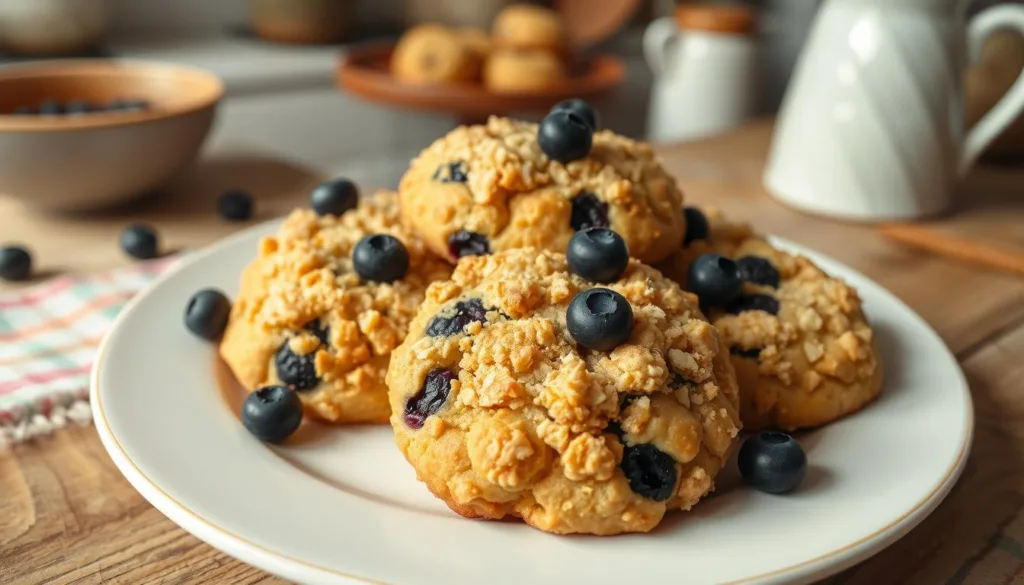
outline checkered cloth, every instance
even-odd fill
[[[87,424],[91,418],[88,400],[90,370],[98,344],[125,303],[173,263],[175,259],[162,259],[97,275],[83,276],[63,276],[35,286],[0,295],[0,447],[48,434],[71,421]]]

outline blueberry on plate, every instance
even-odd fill
[[[24,247],[16,245],[11,245],[0,248],[0,279],[11,281],[20,281],[25,280],[30,277],[32,266],[32,258],[30,252]]]
[[[747,282],[778,288],[780,280],[780,274],[770,261],[765,258],[756,256],[742,256],[736,262],[742,279]]]
[[[358,202],[358,189],[352,181],[344,178],[339,178],[321,184],[314,189],[311,194],[311,206],[318,215],[340,215],[357,206]]]
[[[355,271],[365,280],[388,283],[393,282],[405,276],[408,271],[410,259],[406,248],[398,238],[387,234],[372,234],[364,237],[358,242],[353,251],[352,260]]]
[[[628,247],[622,237],[608,228],[599,227],[586,229],[575,233],[569,243],[566,254],[570,269],[576,274],[588,280],[601,283],[607,283],[615,281],[621,277],[628,265],[629,259]]]
[[[203,289],[194,294],[187,304],[184,317],[186,326],[191,332],[202,338],[213,341],[220,337],[227,324],[231,309],[231,304],[227,297],[220,291],[215,289]]]
[[[538,126],[538,144],[543,152],[551,159],[562,163],[566,163],[586,157],[590,151],[592,144],[594,130],[580,115],[573,112],[563,110],[550,112]]]
[[[134,258],[143,260],[155,258],[158,252],[158,238],[156,233],[150,226],[138,224],[128,226],[121,234],[120,241],[122,249],[130,256]]]
[[[253,197],[247,192],[240,189],[232,189],[221,194],[217,199],[217,206],[218,212],[223,219],[231,221],[245,221],[251,218],[253,213]]]
[[[738,464],[741,475],[747,484],[766,493],[779,494],[791,491],[799,485],[805,476],[807,468],[807,460],[804,450],[794,438],[786,433],[771,431],[752,436],[745,441],[738,454]]]
[[[597,112],[589,103],[582,99],[576,98],[572,98],[560,102],[551,108],[550,112],[563,111],[574,113],[583,119],[589,126],[592,130],[597,131],[599,128],[599,118]]]
[[[593,288],[577,294],[570,303],[566,315],[567,329],[577,343],[586,348],[599,351],[610,351],[624,342],[629,338],[634,324],[634,317],[630,303],[620,294],[607,288]]]
[[[301,401],[295,392],[283,386],[267,386],[252,392],[243,403],[241,415],[243,424],[248,431],[262,441],[273,443],[278,443],[292,435],[301,423],[303,412]]]
[[[692,292],[697,295],[702,305],[718,307],[724,307],[740,296],[742,284],[739,272],[735,262],[718,254],[709,253],[699,256],[689,267],[687,275],[687,288]]]
[[[704,214],[698,208],[690,206],[686,206],[683,210],[684,217],[686,225],[686,229],[684,241],[684,245],[688,245],[694,241],[707,239],[710,231],[709,224]]]

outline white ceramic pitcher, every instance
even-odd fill
[[[764,179],[767,190],[783,202],[810,212],[850,219],[878,220],[914,218],[941,212],[949,206],[954,182],[970,168],[980,153],[1024,108],[1024,73],[997,105],[969,132],[964,130],[963,75],[968,56],[976,56],[984,39],[995,30],[1008,27],[1024,34],[1024,6],[1000,5],[981,12],[965,25],[966,0],[827,0],[816,20],[780,112]]]

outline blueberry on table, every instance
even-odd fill
[[[575,233],[569,243],[566,254],[569,266],[574,273],[588,280],[601,283],[607,283],[615,281],[621,277],[628,265],[629,259],[628,247],[622,237],[608,228],[599,227],[586,229]]]
[[[217,199],[217,208],[218,212],[223,219],[230,221],[245,221],[251,218],[253,214],[253,198],[248,192],[238,189],[232,189],[221,194]]]
[[[15,245],[11,245],[0,248],[0,279],[8,281],[20,281],[28,279],[31,273],[32,263],[32,258],[30,252],[24,247]]]
[[[589,103],[584,100],[577,98],[572,98],[560,102],[551,108],[550,112],[561,111],[565,111],[573,113],[577,115],[585,121],[593,131],[599,130],[599,121],[597,112]]]
[[[405,276],[408,271],[410,259],[404,244],[396,237],[386,234],[373,234],[364,237],[358,242],[353,251],[352,260],[355,271],[364,279],[370,281],[388,283],[393,282]]]
[[[448,239],[448,252],[451,258],[456,259],[467,256],[489,255],[491,252],[489,242],[486,236],[478,233],[462,229],[451,234]]]
[[[243,424],[248,431],[260,440],[271,443],[278,443],[291,436],[300,425],[303,413],[301,401],[295,392],[283,386],[267,386],[252,392],[243,403],[241,415]]]
[[[200,337],[212,341],[218,339],[226,327],[231,309],[231,304],[227,297],[220,291],[215,289],[203,289],[194,294],[187,304],[184,317],[186,326],[191,332]]]
[[[755,284],[769,286],[776,289],[779,285],[780,279],[780,274],[770,261],[765,258],[754,256],[744,256],[736,260],[736,261],[742,280]]]
[[[41,115],[60,115],[64,112],[62,105],[59,101],[51,99],[43,100],[38,109],[38,113]]]
[[[577,294],[570,303],[566,315],[567,329],[578,344],[589,349],[600,351],[609,351],[623,343],[629,338],[634,324],[634,317],[630,303],[620,294],[607,288],[593,288]]]
[[[684,245],[688,245],[694,241],[707,239],[710,231],[709,224],[705,216],[698,208],[690,206],[685,206],[683,211],[686,227]]]
[[[403,410],[403,419],[407,426],[414,429],[422,428],[427,418],[441,410],[447,402],[451,388],[451,384],[455,377],[455,373],[447,369],[437,368],[428,372],[422,386],[418,392],[407,400]]]
[[[779,494],[791,491],[799,485],[805,476],[807,468],[807,459],[804,451],[798,442],[786,433],[772,431],[759,433],[747,439],[742,446],[738,455],[738,464],[741,475],[747,484],[766,493]]]
[[[687,288],[699,297],[701,305],[719,307],[724,307],[738,298],[741,292],[742,283],[738,268],[735,262],[718,254],[710,253],[699,256],[689,267],[687,275]]]
[[[672,457],[650,444],[625,446],[620,466],[629,483],[631,490],[641,496],[656,501],[664,501],[669,499],[674,493],[677,480],[676,463]]]
[[[146,225],[136,224],[128,227],[123,231],[120,237],[120,243],[123,250],[130,256],[134,258],[143,260],[155,258],[158,254],[158,238],[156,233],[151,227]]]
[[[551,159],[562,163],[566,163],[586,157],[589,153],[592,146],[594,130],[581,116],[573,112],[563,110],[550,112],[538,126],[538,144],[543,152]]]
[[[311,206],[318,215],[340,215],[357,206],[358,202],[358,189],[352,181],[344,178],[339,178],[321,184],[314,189],[311,194]]]

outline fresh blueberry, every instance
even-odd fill
[[[567,249],[567,262],[574,273],[588,280],[601,283],[608,283],[618,280],[628,266],[629,256],[627,245],[621,236],[607,228],[589,228],[573,234]]]
[[[676,462],[672,457],[649,443],[625,447],[620,466],[629,483],[631,490],[641,496],[658,502],[667,500],[673,495],[677,481]]]
[[[149,103],[147,100],[139,99],[114,99],[107,106],[107,110],[112,111],[124,111],[128,112],[143,111],[149,109]]]
[[[248,220],[252,217],[254,204],[252,196],[246,191],[239,189],[231,189],[218,196],[216,204],[218,212],[223,219],[230,221],[244,221]]]
[[[755,256],[743,256],[736,261],[742,279],[747,282],[778,288],[780,280],[780,274],[770,261],[764,258]]]
[[[358,200],[358,189],[354,183],[344,178],[340,178],[320,184],[311,194],[311,205],[318,215],[340,215],[357,206]]]
[[[355,271],[364,279],[370,281],[388,283],[393,282],[405,276],[408,271],[410,259],[407,250],[401,241],[393,236],[386,234],[372,234],[364,237],[358,242],[353,251],[352,260]]]
[[[597,131],[599,128],[599,121],[597,112],[589,103],[584,100],[577,98],[572,98],[560,102],[551,108],[550,112],[565,111],[575,114],[584,120],[592,130]]]
[[[577,343],[589,349],[601,351],[610,351],[627,340],[631,333],[634,321],[631,305],[620,293],[604,288],[594,288],[578,293],[572,300],[567,310],[566,321],[568,330]]]
[[[748,311],[763,311],[773,315],[777,315],[779,310],[779,302],[775,298],[768,295],[760,294],[745,294],[740,296],[725,306],[728,313],[737,314]]]
[[[591,149],[594,129],[577,113],[563,110],[550,112],[540,124],[538,130],[538,144],[543,152],[551,159],[562,163],[566,163],[586,157]]]
[[[457,259],[466,256],[470,256],[487,255],[491,253],[489,242],[485,235],[462,229],[451,234],[448,239],[448,252],[451,258]]]
[[[184,317],[187,328],[196,335],[207,340],[213,341],[219,338],[226,326],[231,309],[231,304],[227,297],[220,291],[215,289],[203,289],[194,294],[187,304]]]
[[[463,183],[468,182],[467,170],[462,162],[450,162],[452,163],[443,164],[438,167],[431,179],[444,183],[454,182]]]
[[[63,106],[58,100],[48,99],[41,103],[38,109],[38,113],[41,115],[61,115],[64,111]]]
[[[452,307],[447,308],[431,319],[426,329],[426,335],[430,337],[445,337],[462,333],[466,325],[473,322],[478,322],[482,323],[486,321],[486,315],[488,311],[478,297],[459,301]]]
[[[427,418],[441,410],[447,402],[451,388],[451,384],[455,377],[452,371],[445,369],[437,368],[428,372],[420,390],[406,401],[403,413],[403,420],[410,428],[418,429],[423,426]]]
[[[19,106],[14,109],[11,113],[11,115],[20,116],[33,116],[37,114],[36,109],[30,106]]]
[[[28,279],[31,273],[32,265],[32,258],[30,252],[24,247],[16,245],[11,245],[0,248],[0,279],[11,281],[20,281]]]
[[[242,405],[242,423],[248,431],[262,441],[273,443],[281,442],[293,434],[302,421],[303,410],[301,401],[295,392],[283,386],[267,386],[251,392]]]
[[[71,115],[85,115],[99,110],[99,107],[85,100],[78,99],[74,100],[71,100],[66,103],[64,109],[65,113]]]
[[[601,201],[591,192],[582,192],[573,197],[570,221],[571,226],[577,231],[589,228],[600,227],[609,227],[608,204]]]
[[[698,208],[690,206],[686,206],[683,210],[684,217],[686,225],[686,229],[684,241],[684,245],[688,246],[691,242],[699,240],[707,240],[710,228],[706,217]]]
[[[156,233],[151,227],[146,225],[136,224],[128,227],[121,233],[120,242],[122,249],[131,257],[142,260],[156,258],[158,251],[158,238]]]
[[[286,339],[275,354],[275,362],[278,378],[285,384],[294,390],[301,391],[312,389],[318,385],[320,381],[316,371],[315,360],[316,351],[301,355],[295,353],[291,350],[289,340]]]
[[[689,268],[687,276],[687,283],[689,290],[697,295],[702,305],[708,306],[723,307],[735,300],[741,293],[742,282],[735,262],[718,254],[708,253],[700,256],[693,262]]]
[[[747,439],[742,446],[738,455],[738,464],[741,475],[747,484],[765,493],[778,494],[788,492],[796,488],[804,478],[807,468],[807,460],[804,450],[794,438],[785,433],[772,431],[759,433]]]
[[[737,346],[730,346],[730,354],[745,358],[752,359],[758,359],[760,355],[761,348],[757,348],[745,349],[741,347]]]

